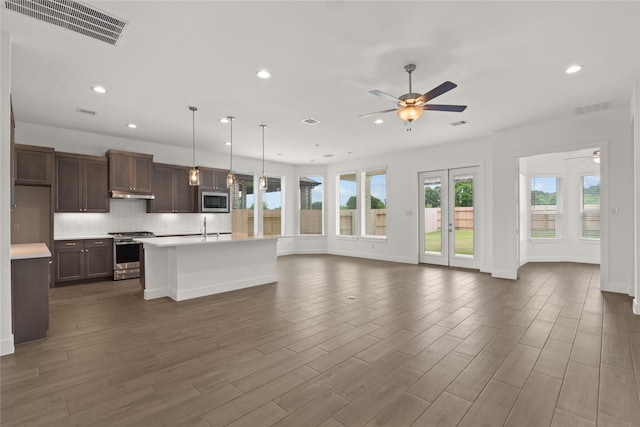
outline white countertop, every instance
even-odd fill
[[[54,240],[83,240],[104,239],[109,239],[113,238],[113,236],[106,234],[102,234],[104,235],[93,235],[71,236],[56,236],[55,235]]]
[[[31,243],[29,244],[12,244],[10,250],[11,260],[41,258],[51,257],[51,254],[46,244],[44,243]]]
[[[147,245],[161,247],[196,245],[223,244],[264,240],[274,240],[274,237],[260,238],[234,238],[228,234],[221,234],[219,238],[214,235],[210,235],[205,238],[199,235],[197,236],[184,236],[166,237],[144,238],[137,238],[133,240]]]

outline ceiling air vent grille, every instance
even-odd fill
[[[78,33],[113,45],[117,44],[122,33],[128,24],[128,22],[88,6],[82,3],[71,0],[4,0],[2,3],[5,8]]]
[[[577,115],[583,114],[601,111],[611,109],[613,106],[613,101],[606,101],[608,102],[603,102],[584,106],[578,107],[575,110]]]
[[[307,118],[303,120],[302,119],[302,123],[304,123],[310,125],[315,125],[320,123],[321,122],[317,120],[312,118]]]
[[[98,113],[95,111],[81,108],[77,108],[76,112],[89,115],[95,116]]]
[[[459,120],[461,121],[458,121],[450,123],[451,126],[459,126],[467,124],[468,122],[464,120]]]

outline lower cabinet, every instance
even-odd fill
[[[11,261],[12,309],[12,327],[14,335],[14,343],[19,344],[46,338],[49,324],[49,257],[44,258],[19,259]]]
[[[59,283],[77,280],[113,277],[113,239],[107,239],[65,240],[56,240],[54,246],[55,283]]]

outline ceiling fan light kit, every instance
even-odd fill
[[[404,68],[409,76],[409,92],[397,98],[379,90],[374,90],[370,91],[371,94],[390,100],[397,103],[398,108],[374,112],[361,115],[358,117],[368,117],[373,115],[396,111],[399,117],[405,122],[410,123],[419,118],[424,110],[429,110],[455,112],[463,112],[467,107],[463,105],[426,104],[431,100],[457,87],[457,85],[449,81],[443,83],[430,91],[423,94],[413,93],[412,88],[412,74],[416,68],[416,64],[407,64]]]

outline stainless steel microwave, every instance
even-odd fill
[[[229,194],[226,192],[209,192],[203,191],[201,194],[202,201],[201,199],[202,212],[219,213],[226,213],[230,212],[229,199]]]

